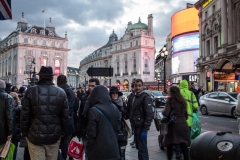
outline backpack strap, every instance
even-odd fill
[[[94,107],[93,108],[99,112],[106,120],[113,129],[113,125],[112,124],[108,119],[98,108]]]

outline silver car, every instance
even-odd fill
[[[209,113],[221,114],[233,116],[234,118],[238,118],[240,116],[236,113],[235,108],[237,104],[237,97],[238,93],[236,92],[212,92],[205,95],[201,96],[199,100],[200,104],[200,110],[203,115],[207,115]]]

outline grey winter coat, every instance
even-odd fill
[[[90,103],[90,108],[88,114],[89,120],[88,118],[87,139],[88,137],[87,145],[86,150],[87,148],[87,154],[88,160],[119,160],[120,158],[117,138],[115,133],[119,133],[121,125],[120,118],[120,116],[118,108],[114,105],[113,105],[107,89],[103,86],[100,85],[95,87],[89,96],[88,99]],[[95,107],[101,111],[107,118],[111,123],[112,127],[109,123],[94,107]]]

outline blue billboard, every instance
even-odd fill
[[[199,49],[199,32],[194,32],[196,33],[190,33],[178,36],[174,38],[173,39],[173,52],[172,52],[173,54],[177,52],[185,51],[190,50]]]

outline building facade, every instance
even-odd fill
[[[195,3],[195,7],[199,10],[200,41],[200,56],[197,62],[197,68],[200,73],[200,84],[204,85],[204,89],[208,91],[216,90],[231,91],[235,91],[238,89],[240,76],[240,29],[240,0],[200,0]]]
[[[18,23],[16,29],[5,38],[0,41],[0,78],[18,87],[25,85],[28,85],[29,81],[28,81],[31,76],[34,69],[38,72],[41,66],[52,66],[55,74],[55,80],[57,75],[62,74],[67,75],[67,58],[69,49],[68,48],[68,44],[67,33],[65,34],[65,38],[60,37],[55,31],[55,27],[52,22],[51,17],[49,23],[46,27],[33,25],[29,26],[27,21],[24,17],[24,13],[22,13],[22,17]]]
[[[153,18],[151,13],[148,17],[148,25],[141,22],[140,17],[138,23],[132,24],[132,22],[128,22],[128,25],[123,36],[119,40],[117,35],[114,32],[110,35],[109,40],[106,45],[103,46],[87,56],[87,57],[80,62],[80,72],[81,82],[85,83],[84,82],[90,78],[86,72],[89,67],[113,67],[113,77],[98,77],[101,84],[109,86],[114,85],[120,86],[121,90],[129,91],[131,84],[133,78],[140,78],[145,82],[154,81],[154,64],[155,44],[155,40],[153,34]]]
[[[78,68],[68,67],[67,68],[67,77],[68,83],[71,87],[76,88],[82,87],[81,86],[81,85],[79,77],[79,70]]]

